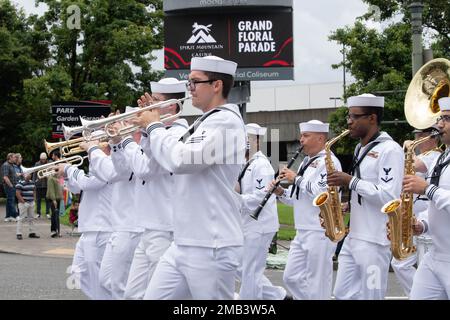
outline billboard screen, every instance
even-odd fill
[[[213,55],[218,56],[238,63],[238,69],[235,80],[292,80],[294,63],[293,52],[292,11],[284,9],[267,12],[245,12],[229,14],[219,14],[169,15],[165,16],[165,62],[166,76],[173,76],[180,79],[186,79],[190,65],[191,57]]]

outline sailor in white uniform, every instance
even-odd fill
[[[152,275],[160,258],[170,245],[173,240],[173,203],[177,200],[176,195],[173,191],[175,181],[172,173],[166,170],[152,159],[148,136],[144,131],[139,145],[129,137],[123,138],[121,151],[125,157],[125,161],[129,164],[137,179],[135,194],[136,209],[138,210],[138,223],[144,230],[139,243],[135,251],[125,291],[125,299],[143,299]],[[186,91],[186,83],[173,78],[166,78],[156,82],[151,82],[152,95],[149,100],[144,96],[137,102],[141,105],[155,103],[172,99],[184,98]],[[183,119],[175,119],[166,124],[166,130],[176,138],[180,138],[188,127],[187,121]],[[163,113],[173,115],[179,112],[179,107],[176,103],[164,108]]]
[[[244,236],[244,241],[242,265],[239,269],[239,273],[241,278],[241,283],[239,295],[242,300],[281,300],[285,298],[286,292],[284,288],[272,285],[270,281],[264,274],[269,247],[273,238],[279,227],[278,214],[275,195],[269,198],[259,216],[258,220],[253,219],[250,215],[254,212],[266,194],[265,188],[272,180],[274,176],[274,171],[269,160],[260,150],[260,143],[266,133],[267,128],[262,127],[255,123],[250,123],[246,125],[249,144],[248,157],[248,161],[239,175],[237,188],[241,194],[243,203],[242,210],[242,216]]]
[[[72,266],[72,270],[80,280],[81,289],[88,298],[96,300],[107,300],[111,299],[111,292],[100,285],[99,275],[100,267],[105,249],[112,232],[112,226],[109,217],[111,210],[111,205],[112,185],[100,180],[93,175],[87,174],[82,170],[67,164],[61,164],[58,171],[64,175],[69,190],[74,193],[79,193],[82,191],[78,213],[78,230],[82,235],[76,245]],[[109,154],[108,146],[102,149]]]
[[[327,140],[329,129],[329,124],[316,120],[306,122],[300,123],[300,144],[304,146],[303,151],[307,156],[303,160],[298,172],[286,169],[281,170],[280,178],[285,179],[293,185],[288,189],[278,187],[275,192],[283,203],[294,207],[294,215],[296,235],[290,246],[287,264],[284,272],[283,279],[288,289],[293,295],[295,299],[303,300],[318,299],[331,299],[332,285],[333,263],[332,258],[337,245],[325,236],[325,230],[321,226],[319,217],[320,209],[313,205],[314,198],[321,193],[327,191],[325,157],[325,144]],[[342,170],[339,160],[332,153],[332,160],[336,170]]]
[[[164,254],[156,268],[145,296],[148,299],[232,299],[234,295],[236,273],[241,260],[243,240],[239,195],[234,191],[235,183],[245,159],[245,127],[237,105],[227,103],[227,97],[232,86],[237,64],[214,56],[192,58],[188,86],[192,96],[192,104],[204,112],[203,116],[197,120],[180,140],[170,135],[160,121],[159,109],[143,112],[141,116],[146,118],[146,131],[150,138],[150,146],[153,158],[165,169],[175,174],[175,187],[173,192],[179,197],[174,204],[174,242]]]
[[[336,299],[384,299],[387,287],[387,283],[390,261],[390,242],[387,237],[386,224],[388,220],[387,215],[380,212],[382,208],[387,202],[400,197],[404,168],[404,156],[402,148],[385,132],[379,131],[384,105],[384,98],[368,94],[348,98],[348,112],[347,121],[351,138],[360,138],[360,142],[356,147],[351,171],[352,175],[341,172],[336,172],[328,176],[328,185],[349,187],[351,192],[350,211],[350,229],[338,258],[339,265],[335,284],[334,293]]]
[[[417,249],[417,251],[405,259],[399,260],[393,257],[391,261],[391,265],[406,295],[409,297],[416,269],[415,265],[420,263],[419,258],[423,256],[423,251],[431,249],[432,240],[428,233],[414,238]],[[430,168],[435,160],[440,156],[441,152],[437,147],[438,142],[438,138],[432,138],[417,146],[416,149],[420,152],[415,159],[415,163],[416,173],[419,177],[426,178],[426,173]],[[418,223],[426,223],[428,219],[428,199],[423,195],[414,194],[414,199],[413,210]],[[430,135],[431,132],[437,128],[431,127],[423,130],[418,129],[414,130],[416,140]]]
[[[449,234],[450,226],[450,170],[449,166],[450,160],[450,98],[446,97],[438,100],[439,105],[441,112],[437,125],[441,133],[441,142],[446,145],[446,151],[436,160],[428,173],[431,179],[429,183],[422,178],[416,176],[408,175],[404,177],[403,186],[405,191],[419,194],[423,194],[429,199],[428,220],[428,228],[433,240],[433,248],[423,257],[423,261],[419,265],[414,278],[410,298],[415,300],[420,299],[450,299],[450,238]]]
[[[98,146],[98,141],[83,142],[79,146],[88,151],[91,171],[92,174],[105,183],[112,183],[111,210],[109,216],[113,231],[105,249],[99,275],[101,285],[106,289],[111,291],[112,299],[124,299],[124,294],[129,272],[133,257],[134,251],[138,245],[143,228],[139,226],[135,201],[135,185],[137,180],[134,173],[126,162],[123,153],[119,152],[122,147],[120,142],[114,141],[116,139],[112,139],[108,142],[111,148],[111,156],[106,155]],[[139,133],[134,137],[139,141]]]

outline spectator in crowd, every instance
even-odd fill
[[[22,163],[23,159],[20,153],[16,153],[15,155],[15,159],[13,165],[16,175],[16,185],[19,180],[23,180],[23,170]],[[16,196],[15,203],[17,215],[16,219],[18,218],[20,213],[19,212],[18,202],[17,195]]]
[[[47,184],[47,191],[46,195],[47,199],[51,201],[51,238],[60,237],[60,232],[59,209],[59,203],[63,198],[62,188],[57,179],[56,176],[53,175],[48,177]]]
[[[14,167],[15,157],[14,153],[9,153],[7,156],[7,161],[5,161],[1,167],[2,177],[2,183],[6,197],[7,197],[6,212],[5,222],[16,221],[17,212],[15,202],[16,202],[15,191],[15,187],[17,180],[16,173]]]
[[[38,179],[37,176],[37,172],[33,173],[33,180],[35,184],[36,190],[36,207],[37,217],[40,218],[41,216],[41,201],[44,200],[45,204],[45,213],[47,218],[50,218],[49,211],[50,213],[50,201],[46,198],[47,186],[47,178]],[[42,152],[40,155],[40,160],[34,164],[36,165],[34,166],[39,166],[48,163],[47,153]]]
[[[28,222],[29,226],[29,238],[39,238],[39,236],[35,233],[33,225],[34,220],[35,192],[35,186],[34,182],[31,178],[31,174],[27,174],[21,177],[16,185],[16,195],[18,202],[19,212],[19,216],[17,217],[17,221],[16,236],[18,240],[22,240],[22,221]]]
[[[64,198],[65,200],[64,193],[65,192],[64,185],[64,178],[62,177],[56,177],[56,179],[58,182],[61,188],[62,196],[60,200],[58,201],[57,206],[58,211],[60,215],[60,216],[64,215],[66,207],[65,208],[65,203]],[[59,150],[53,150],[50,155],[53,161],[55,162],[61,160],[61,155]]]

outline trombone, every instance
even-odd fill
[[[66,158],[60,160],[37,166],[31,168],[27,168],[23,171],[23,175],[30,175],[34,173],[35,172],[37,172],[37,177],[40,179],[53,175],[57,172],[57,168],[59,164],[64,163],[68,163],[72,165],[78,166],[82,165],[84,159],[88,157],[86,156],[82,157],[78,155]]]
[[[189,96],[181,99],[171,99],[159,102],[155,104],[134,110],[130,112],[116,115],[106,118],[95,120],[87,120],[80,117],[83,129],[82,132],[84,138],[89,140],[91,135],[94,130],[104,127],[105,132],[110,138],[131,133],[138,129],[139,127],[135,125],[126,126],[118,130],[112,127],[115,122],[122,121],[128,121],[136,117],[139,113],[157,108],[164,108],[176,103],[179,107],[179,112],[173,115],[167,114],[161,115],[161,122],[168,122],[178,117],[181,113],[183,109],[182,103],[186,100],[193,98]]]

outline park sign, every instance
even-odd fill
[[[62,124],[69,127],[81,126],[80,116],[88,120],[94,120],[98,119],[102,116],[107,117],[111,111],[111,101],[107,100],[100,101],[89,101],[57,102],[53,103],[52,108],[52,138],[56,139],[59,138],[64,138],[62,128]]]
[[[294,64],[293,45],[292,1],[281,0],[275,1],[226,0],[208,1],[197,0],[185,1],[172,1],[164,0],[165,17],[164,21],[165,43],[165,62],[166,76],[184,80],[188,78],[191,58],[213,55],[237,62],[238,66],[235,80],[240,81],[271,80],[292,80]]]

